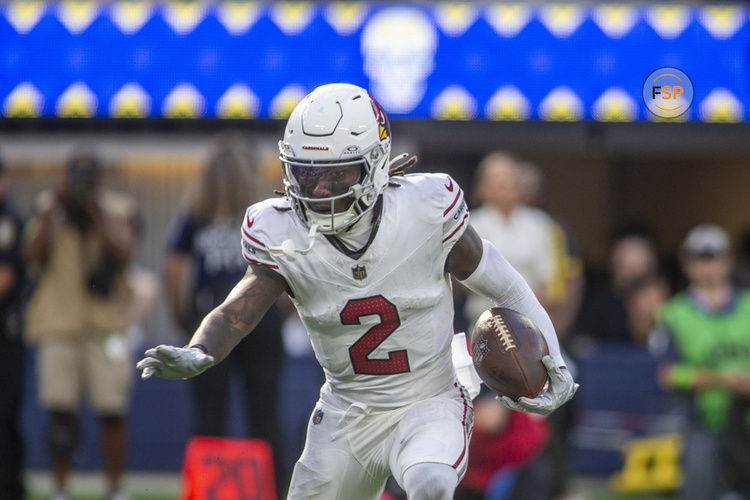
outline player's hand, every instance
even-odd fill
[[[521,397],[516,401],[506,396],[501,396],[498,398],[502,404],[511,409],[519,411],[535,413],[545,415],[549,414],[572,398],[579,386],[573,379],[567,368],[559,368],[551,356],[547,355],[541,359],[548,373],[549,381],[547,388],[541,395],[536,398],[531,398]]]
[[[154,375],[171,380],[186,379],[200,374],[214,364],[214,358],[196,348],[161,345],[144,351],[145,357],[137,363],[136,368],[142,371],[141,378],[147,379]]]

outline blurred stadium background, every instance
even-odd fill
[[[743,4],[500,3],[444,2],[394,3],[384,2],[74,1],[8,1],[0,5],[0,149],[10,173],[12,197],[28,211],[35,194],[52,183],[72,150],[82,144],[92,145],[105,157],[110,181],[137,197],[145,225],[137,261],[144,266],[161,273],[168,231],[186,185],[205,161],[215,137],[230,130],[247,136],[260,151],[263,181],[281,184],[275,145],[283,130],[284,119],[301,97],[318,85],[338,80],[368,88],[391,115],[395,152],[410,151],[420,156],[420,170],[448,171],[468,188],[478,159],[494,149],[509,150],[539,165],[546,176],[546,207],[568,223],[579,244],[587,269],[604,267],[610,234],[622,221],[645,220],[656,230],[663,253],[674,252],[688,227],[707,220],[723,225],[736,239],[750,224],[746,190],[750,182],[750,10]],[[580,391],[578,426],[570,436],[574,473],[605,478],[622,465],[619,449],[630,436],[647,433],[656,407],[643,402],[654,394],[653,381],[615,355],[588,367],[607,366],[608,379]],[[178,474],[190,426],[188,394],[184,383],[137,383],[130,423],[129,470]],[[661,67],[677,67],[690,76],[694,89],[693,105],[679,119],[660,120],[646,109],[641,91],[648,74]],[[29,367],[24,415],[29,470],[44,471],[43,415],[36,405],[33,365]],[[300,387],[300,375],[315,367],[293,363],[286,375],[282,412],[288,429],[305,420],[317,388]],[[147,326],[148,343],[176,341],[164,304]],[[84,470],[100,466],[91,418],[76,463]],[[628,394],[622,408],[613,403],[609,413],[586,414],[587,405],[600,407],[608,384],[619,384]],[[619,376],[640,373],[624,382]]]

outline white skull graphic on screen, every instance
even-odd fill
[[[370,79],[370,89],[373,95],[389,113],[409,113],[418,105],[425,93],[426,79],[433,71],[438,35],[435,26],[424,12],[419,9],[404,7],[382,9],[369,20],[362,33],[361,49],[364,60],[364,71]]]

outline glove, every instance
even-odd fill
[[[549,383],[547,388],[541,395],[536,398],[531,398],[521,397],[516,401],[506,396],[499,396],[498,398],[503,405],[513,410],[548,415],[572,398],[579,386],[573,379],[567,368],[563,369],[557,366],[555,362],[551,356],[547,355],[542,358],[542,362],[547,370],[549,379]]]
[[[214,364],[214,358],[197,348],[185,347],[178,347],[167,345],[160,345],[145,351],[145,358],[137,363],[136,368],[142,370],[141,379],[148,379],[153,375],[172,380],[184,379],[198,375]]]

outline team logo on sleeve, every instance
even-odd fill
[[[366,267],[362,265],[358,265],[352,268],[352,274],[354,279],[361,280],[365,279],[367,276]]]

